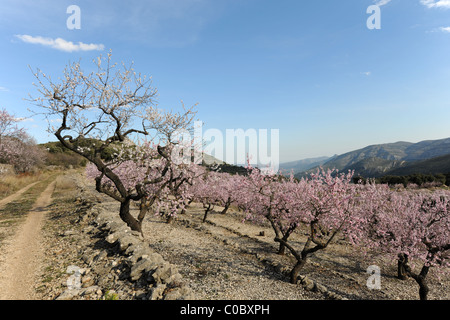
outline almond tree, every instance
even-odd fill
[[[156,213],[163,214],[167,217],[167,223],[169,223],[179,214],[183,214],[194,198],[195,183],[205,174],[205,168],[194,163],[179,165],[175,170],[176,176],[182,177],[182,179],[168,179],[168,185],[163,189],[162,196],[157,202]]]
[[[283,253],[286,247],[297,260],[290,274],[290,283],[296,283],[299,273],[311,255],[317,251],[326,249],[339,233],[343,236],[352,235],[359,227],[361,220],[356,217],[355,209],[358,202],[355,191],[356,185],[352,183],[352,172],[345,174],[339,174],[333,170],[325,171],[321,170],[309,178],[298,181],[283,178],[276,175],[264,175],[252,172],[249,176],[246,190],[251,190],[239,201],[244,202],[252,219],[264,218],[268,220],[275,232],[275,241],[280,243],[279,253]],[[309,233],[305,243],[300,249],[295,247],[288,242],[288,238],[300,224],[305,225]]]
[[[207,216],[215,207],[223,204],[224,194],[223,196],[224,186],[227,184],[229,175],[225,173],[220,173],[203,168],[203,170],[196,177],[192,182],[189,187],[189,192],[190,202],[194,202],[201,203],[205,211],[204,210],[203,222],[206,222]]]
[[[67,65],[61,78],[56,81],[38,69],[34,73],[37,80],[36,86],[40,96],[30,99],[40,108],[41,112],[49,121],[49,132],[53,133],[63,146],[81,155],[94,165],[100,173],[96,178],[96,189],[118,201],[120,205],[119,215],[132,229],[141,232],[142,219],[137,219],[130,214],[130,201],[139,201],[144,203],[149,194],[147,186],[159,184],[166,178],[175,183],[183,181],[183,175],[175,173],[176,164],[172,160],[172,151],[176,142],[176,135],[181,130],[190,130],[195,113],[192,108],[176,113],[157,109],[155,102],[157,91],[151,84],[151,79],[134,71],[133,65],[127,67],[124,63],[120,66],[111,63],[111,52],[105,58],[101,56],[94,60],[95,71],[84,73],[79,62]],[[134,185],[126,182],[126,176],[122,176],[116,169],[124,162],[131,161],[140,166],[145,162],[142,156],[148,156],[153,160],[160,161],[156,176],[152,170],[156,167],[150,166],[143,170],[145,177],[137,180]],[[128,151],[110,159],[101,157],[108,148],[124,148]],[[139,146],[139,137],[146,137],[157,146],[153,149],[134,148],[133,144]],[[114,188],[104,183],[104,178],[108,179]]]
[[[222,172],[210,171],[205,172],[199,179],[195,180],[195,186],[192,191],[193,193],[193,199],[203,204],[205,211],[203,222],[205,222],[208,214],[215,206],[219,206],[223,207],[221,214],[225,214],[233,203],[235,203],[240,196],[241,191],[239,187],[243,178],[243,177],[237,174],[231,174]]]
[[[115,174],[121,178],[126,189],[130,190],[137,186],[141,188],[140,192],[146,195],[140,200],[138,222],[142,224],[142,222],[150,208],[153,208],[157,214],[165,215],[169,223],[179,212],[184,210],[190,199],[190,186],[202,168],[192,163],[179,165],[172,164],[167,168],[167,161],[164,157],[160,157],[158,151],[158,147],[149,143],[146,143],[138,146],[132,145],[131,149],[122,148],[116,159],[122,159],[122,161],[114,161],[118,164],[113,166],[113,161],[109,163],[111,169]],[[86,170],[86,176],[92,179],[96,179],[102,174],[94,164],[88,164]],[[102,188],[113,192],[117,192],[116,186],[112,181],[104,175],[100,182]],[[169,172],[164,174],[164,169]],[[128,157],[131,160],[123,160]],[[152,183],[146,183],[146,181],[152,181]],[[125,152],[129,156],[124,156]]]
[[[419,296],[421,300],[427,300],[429,291],[427,276],[431,267],[436,267],[442,271],[449,266],[450,248],[450,193],[443,191],[430,192],[413,190],[397,191],[390,191],[382,190],[378,195],[384,194],[383,198],[379,198],[380,203],[375,211],[366,210],[366,234],[361,239],[361,244],[378,249],[382,252],[398,258],[399,272],[399,278],[403,279],[408,276],[414,279],[419,284]],[[413,270],[410,264],[416,262],[422,265],[419,272]]]
[[[219,202],[220,196],[220,192],[221,176],[215,172],[205,170],[204,173],[194,180],[192,186],[190,190],[193,202],[201,203],[205,211],[203,218],[203,222],[206,222],[207,216],[215,207]]]
[[[42,150],[41,151],[32,137],[28,135],[24,128],[19,128],[18,123],[20,120],[15,117],[4,109],[0,110],[0,163],[7,163],[13,165],[17,172],[28,172],[43,162],[44,154]]]
[[[241,180],[239,191],[236,196],[239,207],[245,211],[247,215],[245,219],[260,223],[263,219],[269,221],[277,239],[281,239],[278,254],[284,255],[286,244],[290,235],[293,233],[299,224],[299,216],[294,213],[299,210],[303,203],[297,202],[293,199],[300,200],[294,197],[301,194],[300,188],[305,185],[305,181],[295,182],[293,177],[285,178],[272,172],[265,172],[264,174],[257,168],[252,168],[248,166],[249,174]]]
[[[18,127],[17,123],[17,119],[12,115],[5,109],[1,109],[0,112],[0,163],[4,163],[13,164],[15,159],[18,157],[19,153],[15,145],[19,142],[23,140],[27,135],[24,129]]]
[[[360,226],[360,220],[356,218],[355,211],[357,200],[355,190],[356,185],[352,183],[353,172],[339,174],[333,170],[326,171],[322,170],[315,174],[313,174],[306,184],[306,188],[298,183],[301,192],[297,193],[297,197],[292,200],[292,214],[293,219],[298,220],[308,228],[309,232],[308,237],[305,243],[301,249],[297,249],[281,238],[277,237],[275,241],[282,243],[289,249],[297,261],[291,272],[290,277],[291,283],[296,283],[298,275],[310,256],[317,251],[326,249],[338,235],[348,236],[354,233]]]
[[[218,199],[219,205],[225,208],[221,212],[221,214],[226,214],[232,204],[237,203],[237,199],[241,190],[237,187],[242,184],[240,183],[244,178],[240,174],[220,173],[220,178],[219,182],[220,186],[218,189]]]
[[[5,109],[0,109],[0,144],[1,144],[4,138],[14,138],[21,139],[21,137],[25,134],[25,130],[17,125],[18,121],[16,117],[15,117],[11,114]]]

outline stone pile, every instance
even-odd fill
[[[97,203],[86,211],[80,222],[84,226],[80,232],[92,239],[90,245],[83,247],[83,252],[81,256],[82,266],[70,265],[66,271],[67,275],[64,279],[66,288],[56,299],[61,300],[96,299],[159,300],[181,300],[190,299],[191,295],[189,288],[184,285],[181,276],[176,267],[164,260],[162,256],[154,251],[140,234],[131,230],[118,216],[118,211],[107,207],[112,204]],[[78,236],[70,234],[64,234],[64,236]],[[72,231],[68,233],[77,233]]]

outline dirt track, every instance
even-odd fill
[[[25,187],[19,190],[15,193],[5,198],[0,200],[0,209],[4,207],[8,203],[13,201],[20,197],[20,196],[32,187],[40,181],[38,181],[33,183],[32,183]]]
[[[38,277],[44,251],[41,245],[41,229],[46,213],[46,207],[51,204],[51,199],[55,186],[56,182],[51,182],[38,198],[32,208],[27,215],[26,220],[19,227],[15,235],[11,238],[5,241],[5,245],[1,247],[0,262],[0,300],[31,300],[35,299],[35,294],[34,285]],[[0,207],[15,199],[35,184],[32,184],[20,190],[16,193],[0,202]]]

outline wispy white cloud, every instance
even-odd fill
[[[20,118],[15,118],[16,121],[21,122],[34,122],[34,119],[32,118],[18,117]]]
[[[387,4],[392,1],[390,0],[378,0],[374,1],[375,3],[375,5],[380,6],[382,6]]]
[[[435,28],[427,32],[431,33],[435,33],[439,32],[446,33],[450,33],[450,27],[437,27],[439,28]]]
[[[0,86],[0,92],[7,92],[10,90],[8,88]]]
[[[422,4],[429,8],[450,8],[450,0],[420,0],[421,4]]]
[[[362,75],[369,76],[371,75],[371,72],[369,71],[365,71],[367,72],[361,72]]]
[[[57,38],[55,39],[38,36],[33,37],[29,35],[16,35],[17,38],[27,43],[36,44],[47,46],[54,49],[67,52],[82,51],[91,51],[96,50],[100,51],[105,49],[103,44],[86,44],[82,42],[74,43],[72,41],[68,41],[61,38]]]
[[[143,44],[153,47],[184,47],[197,43],[202,37],[209,24],[237,5],[240,6],[242,1],[236,0],[145,0],[114,1],[108,0],[84,1],[56,1],[56,3],[46,0],[1,0],[0,21],[0,29],[11,30],[17,30],[17,26],[31,27],[33,31],[15,31],[15,34],[26,34],[47,36],[54,39],[58,36],[66,39],[74,33],[64,30],[69,16],[66,12],[67,4],[78,3],[81,9],[82,30],[75,34],[90,35],[95,38],[101,32],[107,40],[91,40],[95,41],[109,41],[109,36],[116,40]],[[58,34],[54,34],[55,30],[60,30]],[[71,38],[75,46],[79,45]]]

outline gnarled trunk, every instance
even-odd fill
[[[410,276],[416,281],[419,286],[419,294],[420,300],[428,300],[429,287],[428,284],[426,277],[428,273],[430,266],[426,265],[423,266],[420,273],[418,274],[413,273],[409,265],[405,265],[406,273]]]
[[[306,262],[306,256],[302,259],[297,261],[297,262],[293,268],[290,273],[290,283],[292,284],[296,284],[297,282],[298,277],[299,273],[304,266]]]
[[[133,231],[137,231],[141,233],[142,235],[142,229],[141,222],[140,222],[131,215],[130,210],[130,201],[132,201],[128,198],[125,198],[120,204],[120,212],[119,214],[121,218]]]
[[[410,273],[413,278],[415,279],[419,286],[419,294],[420,300],[428,300],[428,295],[429,291],[428,282],[426,278],[427,275],[430,267],[425,265],[422,268],[421,272],[417,275]]]

